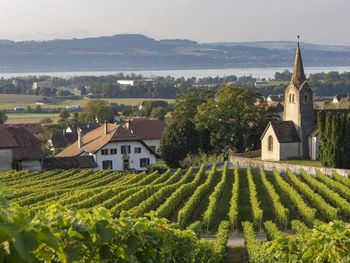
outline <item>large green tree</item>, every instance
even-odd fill
[[[205,103],[198,106],[195,118],[196,124],[199,129],[206,129],[210,130],[210,142],[217,152],[220,152],[227,147],[236,152],[242,152],[246,150],[256,149],[260,147],[260,137],[266,126],[268,121],[278,118],[272,109],[267,107],[266,103],[261,101],[261,95],[244,87],[225,85],[217,93],[215,98],[210,99]]]
[[[112,118],[113,114],[113,110],[112,106],[107,102],[109,101],[101,100],[90,100],[92,101],[88,101],[84,107],[80,117],[82,122],[92,122],[97,121],[101,124],[108,121]]]
[[[184,159],[188,154],[196,154],[198,150],[198,135],[194,124],[190,120],[186,119],[175,121],[171,121],[167,126],[161,140],[161,147],[162,157],[169,167],[179,167],[180,161]]]

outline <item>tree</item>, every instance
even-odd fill
[[[242,152],[247,150],[260,148],[260,143],[259,139],[269,121],[277,117],[273,111],[264,103],[257,104],[256,102],[261,99],[261,95],[248,89],[243,87],[226,85],[221,88],[217,93],[215,99],[210,99],[205,103],[198,106],[195,118],[196,126],[200,129],[207,129],[211,131],[210,140],[211,144],[215,149],[217,153],[228,147],[235,152]]]
[[[152,118],[156,118],[160,120],[164,120],[166,113],[166,112],[165,108],[161,107],[154,107],[150,113],[150,117]]]
[[[198,147],[198,139],[197,132],[194,125],[191,121],[187,119],[176,121],[171,121],[167,126],[163,134],[161,141],[161,147],[162,157],[169,167],[179,167],[181,161],[189,154],[196,154]]]
[[[3,124],[7,121],[8,117],[5,113],[6,112],[0,111],[0,124]]]
[[[77,112],[75,112],[73,113],[72,122],[76,124],[77,123],[79,122],[79,113]]]
[[[80,116],[80,119],[84,122],[92,122],[96,121],[100,123],[101,124],[108,121],[112,118],[113,114],[113,110],[112,106],[107,102],[109,101],[101,100],[92,100],[87,102],[83,109],[83,111]]]
[[[59,122],[66,123],[67,123],[70,116],[70,112],[66,109],[65,109],[61,111],[59,115],[60,120],[59,121]]]
[[[40,105],[37,105],[35,109],[35,112],[38,113],[42,113],[42,109]]]

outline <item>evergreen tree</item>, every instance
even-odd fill
[[[319,111],[317,117],[317,126],[319,130],[320,144],[322,146],[325,144],[325,114],[321,111]],[[320,151],[319,153],[321,162],[323,162],[324,158],[323,148],[324,147],[320,147]]]
[[[331,152],[331,146],[332,148],[331,142],[332,124],[332,117],[329,112],[326,114],[325,123],[324,136],[324,140],[322,144],[323,150],[322,149],[323,154],[322,159],[321,161],[323,166],[327,166],[328,167],[330,166]]]
[[[344,119],[345,121],[343,137],[344,152],[343,155],[343,168],[345,168],[349,169],[350,167],[350,114],[348,114]]]

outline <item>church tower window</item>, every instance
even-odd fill
[[[268,151],[273,151],[273,137],[270,135],[268,138]]]
[[[308,95],[306,93],[304,96],[304,103],[308,103]]]

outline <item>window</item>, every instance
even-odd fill
[[[145,168],[145,167],[149,166],[150,162],[150,159],[148,158],[144,158],[140,159],[140,166],[141,168]]]
[[[131,146],[129,145],[122,145],[121,148],[121,154],[130,154],[131,152]]]
[[[289,94],[289,103],[294,103],[295,95],[293,94]]]
[[[304,96],[304,103],[308,103],[308,95],[306,93]]]
[[[141,152],[141,147],[135,147],[134,150],[135,155],[136,154],[140,154]]]
[[[112,148],[111,150],[110,148],[110,155],[116,155],[117,153],[117,149],[116,148]]]
[[[106,160],[102,162],[102,167],[104,170],[113,169],[113,164],[112,160]]]
[[[108,155],[108,151],[109,153],[108,149],[102,149],[101,151],[101,155]]]
[[[268,151],[273,151],[273,137],[270,135],[268,138]]]

